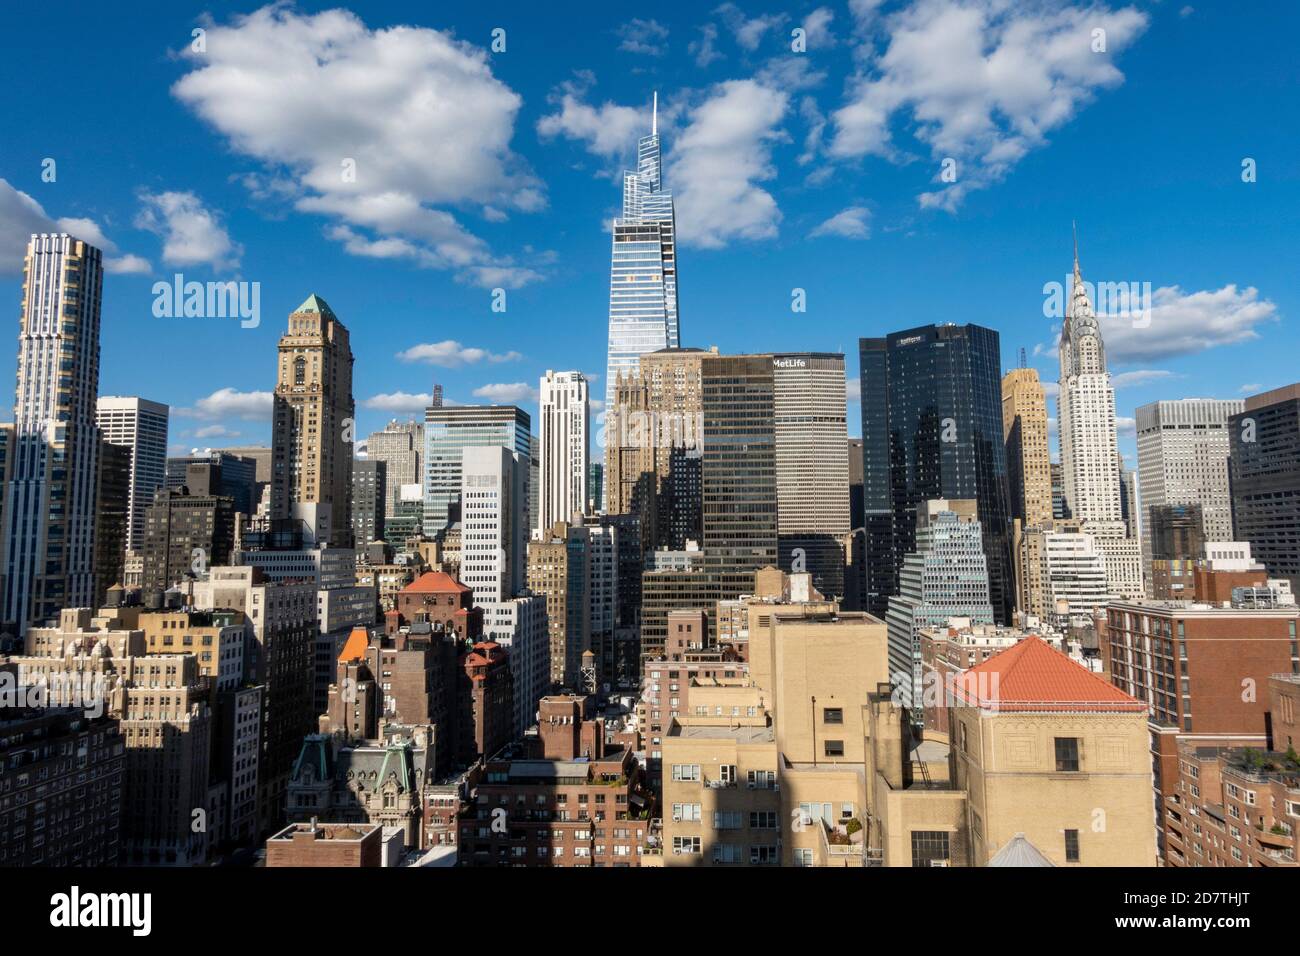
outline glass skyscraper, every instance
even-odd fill
[[[529,414],[516,406],[495,405],[491,406],[432,406],[426,409],[424,429],[423,530],[427,537],[436,537],[449,525],[460,520],[463,449],[467,447],[500,446],[522,456],[525,463],[530,461],[532,439],[530,434],[531,420]]]
[[[917,506],[932,499],[975,499],[985,544],[991,603],[1000,622],[1008,622],[1014,606],[1014,589],[1010,561],[1009,498],[1001,413],[1000,340],[996,331],[978,326],[949,324],[917,328],[859,341],[863,440],[863,481],[867,610],[883,619],[890,595],[898,593],[899,575],[905,556],[914,552]]]
[[[679,345],[675,240],[675,216],[672,194],[662,189],[660,141],[657,131],[657,97],[651,135],[639,139],[637,170],[624,172],[622,216],[613,223],[609,323],[609,335],[605,409],[613,408],[618,375],[636,372],[641,354]]]

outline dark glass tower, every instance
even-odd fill
[[[1229,472],[1235,539],[1250,542],[1253,558],[1265,565],[1270,576],[1288,578],[1294,589],[1300,587],[1300,468],[1300,384],[1295,384],[1246,398],[1244,410],[1229,418],[1230,459]]]
[[[973,325],[947,325],[915,328],[859,341],[863,438],[863,525],[867,610],[883,619],[890,595],[898,593],[898,574],[905,556],[914,550],[917,504],[933,499],[974,499],[977,503],[989,573],[990,601],[1000,622],[1009,622],[1014,603],[1014,586],[1011,569],[1009,503],[1002,425],[1000,343],[997,331]]]

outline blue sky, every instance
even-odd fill
[[[415,414],[436,378],[452,401],[517,400],[532,411],[538,376],[551,367],[604,375],[610,219],[619,205],[618,171],[631,161],[657,89],[668,186],[678,195],[682,343],[731,351],[842,350],[856,379],[856,338],[933,322],[977,322],[1000,330],[1006,368],[1024,347],[1045,381],[1056,381],[1055,320],[1044,315],[1044,283],[1063,282],[1070,267],[1070,222],[1077,219],[1085,279],[1150,283],[1155,298],[1149,326],[1119,318],[1106,326],[1121,418],[1155,398],[1233,397],[1295,381],[1300,120],[1294,40],[1300,17],[1291,3],[1136,2],[1130,5],[966,0],[645,6],[640,19],[610,3],[471,5],[387,2],[194,5],[152,0],[123,6],[76,2],[51,30],[49,9],[7,4],[0,14],[0,51],[7,77],[0,143],[0,295],[17,330],[21,249],[27,231],[56,224],[106,245],[112,265],[104,289],[100,393],[141,395],[173,406],[172,448],[267,442],[276,342],[289,311],[313,291],[327,300],[352,332],[359,434]],[[152,284],[180,272],[189,280],[235,279],[261,283],[261,325],[247,330],[234,319],[154,317]],[[14,368],[14,336],[0,336],[0,368]],[[791,312],[792,290],[805,289],[807,312]],[[493,288],[506,289],[506,312],[492,312]],[[491,51],[494,29],[504,30],[504,51]],[[794,29],[803,29],[805,51],[792,52]],[[1244,160],[1255,161],[1255,182],[1243,182]],[[1131,433],[1121,447],[1134,465]]]

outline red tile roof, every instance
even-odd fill
[[[1071,660],[1039,637],[1030,636],[956,677],[953,690],[956,702],[999,712],[1115,712],[1138,713],[1147,711],[1146,705],[1125,693],[1104,679]]]
[[[469,593],[470,589],[462,584],[449,574],[439,571],[431,571],[423,574],[410,584],[401,589],[401,593],[427,593],[431,592],[442,593],[448,592],[457,593]]]

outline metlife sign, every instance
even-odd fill
[[[808,367],[807,359],[801,358],[778,357],[778,356],[773,358],[773,367],[783,369],[806,368]]]

